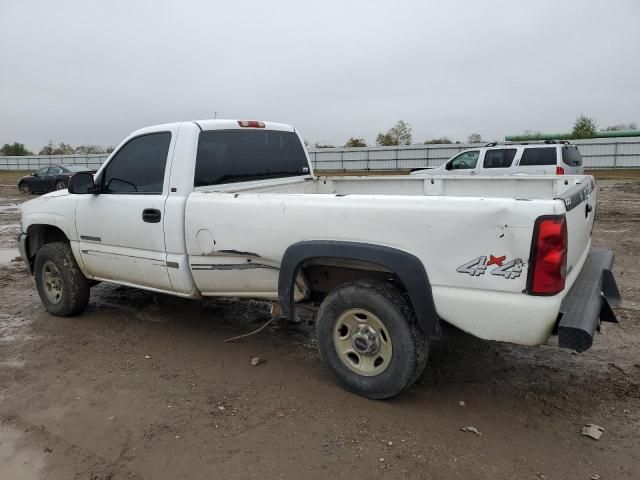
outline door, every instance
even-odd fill
[[[130,284],[137,286],[163,290],[171,290],[167,269],[163,219],[168,187],[166,179],[167,160],[172,144],[172,132],[157,132],[134,137],[120,148],[101,172],[96,180],[100,194],[79,196],[76,217],[76,225],[80,244],[81,258],[90,274],[96,278]]]
[[[478,150],[471,151],[465,151],[456,156],[445,164],[445,169],[448,173],[458,175],[475,174],[480,151]]]
[[[490,175],[508,175],[515,172],[512,166],[517,150],[516,148],[500,148],[498,149],[490,149],[486,150],[482,162],[482,168],[480,171],[481,174]]]
[[[49,167],[43,167],[36,171],[33,175],[29,183],[33,191],[38,192],[47,191],[47,176]]]
[[[55,190],[57,182],[60,176],[63,172],[62,168],[57,166],[49,167],[47,174],[47,186],[48,190]]]

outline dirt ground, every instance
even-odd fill
[[[371,401],[349,394],[335,384],[316,355],[310,316],[298,325],[278,320],[260,333],[234,343],[223,343],[223,339],[253,330],[270,317],[268,303],[231,300],[189,301],[106,284],[94,287],[88,310],[76,318],[56,318],[44,312],[31,278],[22,263],[13,261],[21,198],[14,187],[0,191],[0,479],[113,479],[191,479],[299,478],[550,479],[639,479],[640,471],[640,180],[599,180],[599,203],[593,244],[612,247],[616,253],[615,271],[626,305],[617,311],[621,324],[605,324],[592,349],[580,355],[548,345],[531,348],[478,340],[451,328],[431,347],[429,364],[422,378],[406,393],[388,401]],[[580,435],[581,427],[592,422],[606,429],[599,442]],[[265,363],[251,367],[250,359],[258,355]],[[482,435],[460,430],[473,425]]]

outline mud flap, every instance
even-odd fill
[[[614,255],[610,249],[592,248],[589,253],[580,274],[569,292],[563,300],[560,311],[561,317],[558,326],[558,337],[560,347],[583,352],[592,346],[594,337],[601,321],[619,322],[618,321],[611,307],[620,305],[622,301],[619,290],[611,269],[613,263]]]

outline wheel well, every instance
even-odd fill
[[[371,262],[330,257],[316,257],[305,260],[300,267],[300,271],[313,300],[320,300],[328,293],[340,285],[364,278],[391,282],[398,286],[402,291],[406,291],[396,274],[386,268]]]
[[[27,230],[27,253],[31,271],[33,271],[33,265],[35,257],[41,247],[47,244],[55,242],[68,242],[69,240],[63,231],[59,228],[51,225],[41,224],[31,225]]]
[[[421,260],[408,252],[381,245],[353,242],[322,240],[308,240],[288,246],[283,257],[278,280],[278,296],[284,315],[293,319],[295,297],[307,297],[304,290],[315,289],[321,292],[351,280],[364,278],[363,269],[368,277],[393,281],[399,288],[407,293],[416,314],[421,330],[430,337],[440,336],[440,327],[427,272]],[[306,281],[302,273],[311,277],[310,281]]]

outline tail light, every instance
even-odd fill
[[[556,166],[556,175],[564,175],[565,173],[565,172],[564,168],[560,166]]]
[[[565,215],[559,216],[543,216],[538,218],[535,225],[530,260],[530,265],[527,291],[533,295],[554,295],[564,290],[566,274],[567,252],[567,228]]]
[[[242,121],[238,121],[239,126],[242,127],[261,128],[265,128],[265,126],[264,122],[251,120],[247,121],[248,120],[244,120]]]

